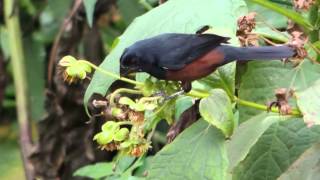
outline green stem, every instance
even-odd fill
[[[145,0],[139,0],[139,2],[145,9],[149,11],[153,9],[153,7]]]
[[[138,101],[141,103],[145,103],[147,101],[155,101],[160,99],[164,97],[161,96],[157,96],[153,97],[143,97]]]
[[[283,5],[290,6],[292,7],[293,6],[291,2],[289,2],[281,0],[269,0],[272,2]]]
[[[116,90],[112,93],[111,92],[110,99],[110,103],[113,107],[115,104],[115,100],[114,100],[116,95],[120,93],[124,93],[135,94],[142,94],[142,92],[138,90],[129,89],[125,88],[120,88]]]
[[[29,159],[30,151],[31,146],[32,148],[32,140],[30,124],[29,120],[30,115],[28,109],[29,106],[28,101],[27,85],[26,80],[26,72],[22,43],[22,38],[20,30],[19,18],[15,12],[14,1],[10,0],[4,0],[4,7],[5,19],[6,27],[8,31],[10,52],[11,56],[11,60],[13,69],[13,76],[16,95],[15,96],[16,98],[18,122],[20,131],[20,142],[22,157],[24,164],[26,179],[34,179],[34,173],[33,169],[32,164]]]
[[[209,96],[210,94],[206,92],[202,92],[197,90],[191,90],[188,94],[187,92],[187,96],[189,96],[197,98],[205,98]]]
[[[122,121],[117,123],[119,126],[124,125],[132,125],[134,124],[130,121]]]
[[[265,105],[263,105],[252,102],[240,99],[238,97],[234,96],[235,101],[237,104],[245,106],[250,107],[261,110],[266,111],[268,111],[268,107]],[[302,116],[302,115],[297,109],[293,109],[291,113],[288,115],[298,116]],[[278,108],[273,107],[269,110],[272,112],[276,113],[280,113]]]
[[[106,69],[101,68],[90,62],[85,60],[78,60],[81,61],[83,63],[84,63],[90,66],[96,70],[97,70],[104,74],[108,76],[110,76],[118,80],[120,80],[137,86],[142,86],[145,84],[137,81],[136,81],[123,77],[122,77],[118,75],[105,70]]]

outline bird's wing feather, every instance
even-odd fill
[[[172,70],[177,70],[182,68],[186,65],[192,62],[218,46],[222,43],[227,43],[229,38],[216,35],[212,34],[202,34],[200,35],[184,35],[174,36],[169,39],[163,42],[167,47],[162,50],[165,52],[161,52],[162,55],[158,57],[157,62],[159,67],[163,67]]]

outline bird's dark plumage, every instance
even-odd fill
[[[225,45],[229,39],[229,38],[211,34],[190,34],[166,33],[147,39],[139,41],[127,48],[125,50],[120,59],[121,65],[123,67],[136,72],[146,72],[160,79],[173,80],[185,82],[189,82],[206,76],[213,72],[216,68],[220,66],[235,60],[268,60],[292,57],[295,53],[294,49],[288,46],[256,47],[236,47]]]
[[[127,53],[136,55],[142,63],[150,63],[157,66],[170,69],[175,70],[179,69],[190,63],[195,59],[205,54],[211,50],[218,46],[222,43],[227,43],[229,38],[216,35],[212,34],[185,34],[169,33],[163,34],[151,38],[136,42],[131,46],[126,49],[124,55]],[[121,58],[121,64],[125,64],[125,58]]]

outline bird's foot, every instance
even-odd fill
[[[160,96],[162,97],[162,101],[161,103],[168,101],[177,97],[186,93],[184,92],[186,91],[182,90],[177,92],[176,92],[170,95],[167,95],[165,92],[161,91],[158,92],[152,95],[153,96]]]
[[[165,97],[164,99],[165,101],[170,100],[186,93],[184,92],[186,91],[182,90],[180,91],[179,91],[170,95]]]

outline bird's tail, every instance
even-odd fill
[[[254,47],[235,47],[226,45],[222,45],[218,47],[219,50],[223,52],[225,56],[224,59],[226,63],[236,60],[240,61],[257,60],[273,60],[287,58],[291,57],[295,55],[295,50],[292,48],[288,46],[274,46]]]

